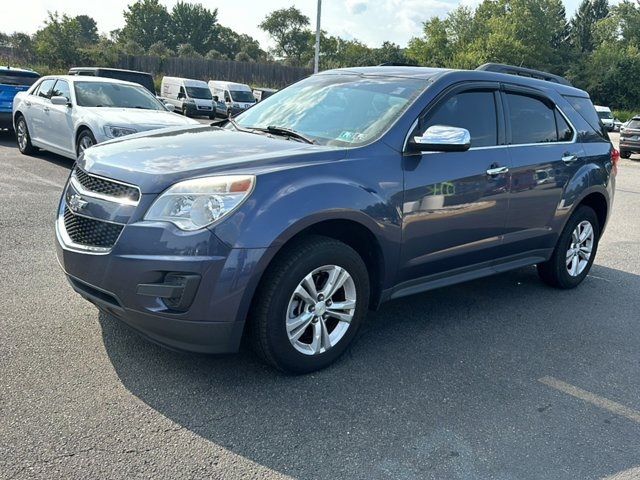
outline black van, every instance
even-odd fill
[[[96,67],[74,67],[69,70],[68,74],[73,75],[96,76],[121,80],[137,83],[148,89],[152,94],[156,95],[156,91],[153,78],[151,74],[144,72],[110,68]]]

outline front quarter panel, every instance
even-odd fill
[[[351,151],[345,159],[320,161],[285,170],[272,172],[258,176],[254,192],[238,211],[213,229],[217,236],[233,248],[270,248],[275,252],[291,238],[306,228],[325,220],[350,220],[368,228],[378,240],[385,259],[385,272],[395,272],[401,239],[401,217],[399,206],[402,201],[402,174],[399,154],[383,144],[379,143],[373,146]]]

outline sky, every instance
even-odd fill
[[[423,21],[433,16],[443,16],[461,3],[471,6],[477,4],[479,0],[465,0],[461,2],[446,0],[322,0],[322,28],[330,34],[349,39],[357,39],[372,47],[378,46],[384,41],[389,40],[404,47],[411,38],[420,35]],[[100,33],[106,33],[122,26],[124,22],[122,12],[132,0],[19,0],[0,0],[0,32],[11,33],[18,31],[33,33],[41,27],[49,11],[57,11],[72,16],[87,14],[96,19]],[[276,9],[287,8],[293,4],[309,17],[314,29],[315,25],[317,0],[199,0],[193,0],[211,9],[217,8],[220,23],[240,33],[246,33],[257,39],[263,48],[268,48],[271,44],[266,34],[257,27],[267,14]],[[563,0],[568,14],[573,14],[580,0]],[[178,0],[160,0],[169,10]]]

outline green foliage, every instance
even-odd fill
[[[125,25],[119,35],[119,40],[124,44],[130,42],[134,42],[140,45],[143,51],[148,50],[151,45],[159,41],[164,41],[169,31],[171,19],[169,14],[165,6],[159,3],[159,0],[140,0],[128,6],[123,13],[125,20]]]
[[[76,61],[78,54],[78,50],[82,44],[82,30],[80,22],[76,18],[71,18],[66,15],[59,16],[56,12],[49,12],[48,17],[45,23],[45,27],[37,32],[34,38],[35,52],[39,60],[55,68],[60,68],[68,66]]]
[[[165,45],[163,41],[158,41],[150,46],[148,52],[149,55],[164,58],[169,57],[174,55],[174,52]]]
[[[217,9],[211,10],[204,7],[200,4],[192,4],[180,1],[172,8],[170,21],[172,45],[191,44],[198,53],[204,54],[214,47],[216,35]]]
[[[84,45],[91,45],[99,42],[99,38],[96,21],[93,18],[86,15],[80,15],[75,17],[79,24],[80,28],[80,42]]]
[[[614,110],[612,111],[614,118],[622,122],[626,122],[636,115],[640,114],[640,109],[635,109],[637,110]]]
[[[178,45],[176,51],[177,55],[181,57],[202,57],[191,44],[187,43],[183,43],[183,44]]]
[[[274,56],[282,58],[287,62],[294,65],[304,65],[313,57],[314,51],[312,46],[315,39],[309,27],[311,21],[297,8],[293,6],[289,8],[276,10],[269,14],[258,27],[268,33],[275,43],[275,47],[272,52]]]

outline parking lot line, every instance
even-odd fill
[[[616,402],[587,391],[562,381],[550,376],[546,376],[537,380],[546,385],[580,399],[607,410],[613,413],[624,417],[635,422],[640,423],[640,411],[638,411]]]

